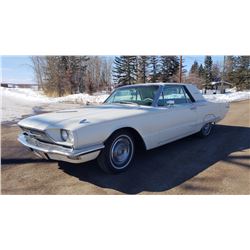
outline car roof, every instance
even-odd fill
[[[165,83],[159,82],[161,83],[141,83],[129,85],[125,85],[120,87],[117,87],[117,89],[124,88],[132,87],[143,86],[158,86],[173,85],[183,85],[181,86],[185,85],[183,86],[195,85],[191,83]]]

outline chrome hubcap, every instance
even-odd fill
[[[123,136],[118,137],[113,143],[111,147],[110,156],[111,162],[114,168],[121,169],[126,167],[129,163],[132,157],[133,153],[133,143],[129,137],[125,135],[121,135]]]
[[[203,131],[204,135],[208,135],[210,132],[211,128],[211,124],[209,123],[208,123],[203,127]]]

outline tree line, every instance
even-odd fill
[[[113,76],[114,84],[119,85],[129,85],[137,83],[147,83],[147,82],[151,83],[156,82],[178,82],[178,78],[177,76],[179,69],[179,58],[176,56],[118,56],[114,58],[113,68],[113,72],[112,70]]]
[[[214,63],[211,56],[205,56],[204,63],[199,64],[196,60],[192,65],[188,75],[184,78],[186,82],[191,82],[197,84],[200,88],[205,85],[214,81],[224,81],[230,83],[239,90],[246,89],[250,89],[250,56],[225,56],[223,63]]]
[[[224,71],[225,76],[225,80],[232,83],[239,89],[250,89],[250,56],[228,56],[226,57],[225,66],[225,73]]]
[[[179,56],[120,56],[114,58],[113,75],[114,84],[121,85],[151,82],[168,82],[172,83],[179,82],[180,65]],[[203,64],[194,61],[188,73],[185,69],[185,60],[183,63],[181,71],[182,71],[182,82],[187,83],[195,83],[199,88],[203,88],[205,85],[215,81],[225,81],[230,83],[238,89],[250,89],[250,56],[225,56],[225,59],[223,63],[214,63],[211,56],[205,56]]]
[[[40,89],[42,89],[46,95],[51,96],[62,96],[70,94],[82,93],[86,92],[91,94],[98,91],[107,90],[111,88],[112,76],[111,72],[112,66],[112,59],[108,57],[92,56],[33,56],[31,58],[35,75],[36,80]]]
[[[39,88],[43,90],[48,96],[61,96],[78,93],[91,93],[104,90],[111,90],[113,86],[129,85],[139,83],[168,82],[179,83],[180,61],[178,56],[118,56],[114,57],[94,56],[33,56],[31,58],[35,75]],[[205,56],[203,64],[194,61],[188,73],[185,69],[185,59],[181,67],[182,77],[182,82],[193,83],[202,88],[207,84],[213,81],[218,81],[223,80],[230,83],[238,89],[250,89],[250,56],[226,56],[223,63],[214,63],[211,56]]]

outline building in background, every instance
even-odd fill
[[[30,88],[36,90],[38,90],[38,85],[36,84],[19,84],[15,83],[1,82],[0,85],[1,87],[10,88]]]
[[[218,81],[214,82],[203,84],[203,94],[224,94],[228,88],[232,88],[233,86],[232,84],[225,81]]]

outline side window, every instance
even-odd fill
[[[176,105],[184,104],[192,102],[191,101],[189,97],[185,92],[182,86],[165,86],[163,90],[163,92],[159,99],[158,104],[160,106],[168,106],[170,103]]]

